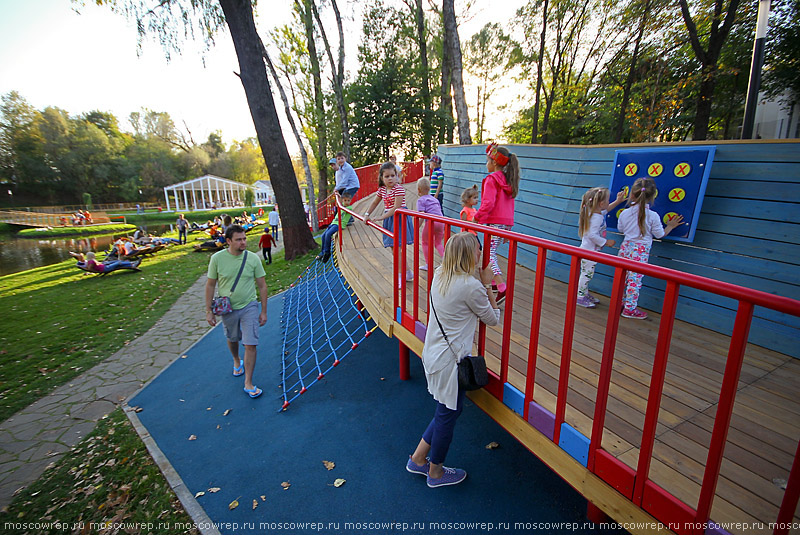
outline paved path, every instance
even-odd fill
[[[149,331],[82,375],[65,384],[0,424],[0,509],[9,505],[16,491],[37,480],[48,466],[77,444],[93,429],[100,418],[111,412],[193,344],[210,329],[205,320],[204,305],[204,288],[206,277],[202,275]],[[281,241],[272,250],[273,256],[284,249]]]

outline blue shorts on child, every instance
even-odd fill
[[[406,232],[406,244],[413,244],[414,233],[413,229],[412,218],[404,215],[405,214],[400,214],[401,221],[405,220]],[[383,220],[383,228],[393,233],[394,222],[395,216],[393,216]],[[384,247],[393,247],[393,239],[389,236],[383,234],[383,243]]]

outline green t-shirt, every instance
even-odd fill
[[[207,277],[217,280],[217,291],[220,296],[229,296],[231,300],[231,305],[234,310],[239,310],[257,299],[257,293],[255,279],[265,277],[265,270],[258,255],[248,252],[241,253],[247,254],[246,263],[234,294],[230,292],[242,264],[242,255],[235,256],[226,249],[213,254],[209,263]]]

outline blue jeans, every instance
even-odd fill
[[[339,229],[338,225],[334,223],[331,223],[322,235],[321,242],[321,251],[322,255],[331,253],[331,249],[333,237],[335,236]]]
[[[450,410],[443,403],[438,403],[433,418],[422,436],[423,440],[431,446],[429,456],[431,464],[442,464],[445,459],[452,441],[455,424],[457,419],[462,412],[465,393],[464,389],[458,388],[457,410]]]
[[[187,231],[186,227],[185,227],[177,229],[179,230],[179,234],[178,243],[181,244],[185,244],[187,241]]]

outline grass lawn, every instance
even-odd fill
[[[141,272],[116,272],[102,277],[84,272],[76,268],[72,260],[0,277],[0,310],[4,310],[4,319],[0,327],[0,422],[4,420],[114,353],[126,343],[145,333],[205,271],[211,254],[194,251],[190,244],[170,247],[142,261]],[[288,263],[281,252],[273,256],[273,263],[265,267],[267,274],[266,280],[271,296],[288,287],[314,259],[316,251]],[[256,234],[248,239],[248,250],[259,253]]]
[[[35,229],[30,228],[21,230],[16,235],[23,238],[36,239],[48,237],[61,237],[81,235],[82,236],[92,235],[111,234],[120,232],[131,232],[137,229],[135,225],[119,223],[105,225],[77,226],[58,227]]]
[[[199,533],[195,528],[179,529],[181,525],[192,525],[192,521],[160,472],[122,410],[118,409],[102,420],[90,435],[47,470],[41,478],[16,496],[6,513],[0,514],[0,523],[8,533],[26,534],[101,533]],[[127,529],[102,529],[102,523],[127,524]],[[65,523],[63,530],[55,526],[44,527],[47,523]],[[159,524],[168,528],[159,529]]]

